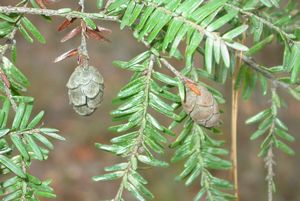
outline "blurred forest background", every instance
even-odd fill
[[[102,182],[96,183],[91,180],[92,176],[103,173],[103,167],[113,164],[120,159],[110,154],[97,150],[94,145],[95,142],[108,143],[115,134],[107,131],[108,126],[113,125],[109,114],[116,106],[112,105],[111,101],[120,89],[128,80],[131,74],[112,65],[112,60],[128,60],[145,50],[144,46],[135,41],[131,33],[128,29],[120,31],[117,23],[103,22],[97,21],[99,25],[112,29],[113,33],[107,37],[113,42],[96,42],[91,39],[88,43],[88,47],[90,59],[90,64],[98,68],[105,78],[105,99],[101,107],[91,117],[79,117],[68,103],[67,90],[65,86],[76,65],[76,59],[71,59],[57,64],[53,63],[54,58],[62,53],[79,45],[79,38],[63,44],[59,42],[64,33],[58,33],[55,28],[62,22],[64,18],[53,18],[51,23],[38,16],[29,16],[41,30],[47,40],[47,45],[42,45],[37,43],[29,44],[17,33],[17,40],[18,54],[17,65],[28,77],[31,82],[27,95],[35,97],[35,112],[46,110],[45,125],[58,128],[67,141],[55,143],[55,148],[46,162],[35,162],[30,171],[42,178],[52,178],[54,187],[60,201],[93,201],[110,199],[115,195],[119,182]],[[250,134],[257,128],[253,126],[245,126],[244,122],[246,118],[269,106],[268,97],[262,97],[259,89],[248,102],[240,101],[239,110],[238,149],[238,161],[241,201],[266,200],[267,192],[263,159],[257,157],[260,141],[253,142],[249,140]],[[288,125],[291,133],[298,139],[292,146],[296,152],[296,156],[291,157],[276,151],[276,177],[275,181],[277,186],[276,201],[300,201],[300,159],[299,155],[300,151],[299,141],[300,127],[300,104],[289,96],[285,95],[289,107],[280,110],[281,117]],[[187,188],[180,182],[174,182],[174,177],[180,173],[183,163],[177,163],[166,169],[149,169],[143,170],[143,174],[151,181],[148,186],[156,196],[155,201],[190,201],[199,189],[199,182]],[[230,147],[230,81],[224,86],[218,86],[225,96],[228,103],[221,106],[225,113],[221,116],[224,123],[221,128],[224,132],[222,137],[228,141],[226,147]],[[257,60],[267,65],[277,65],[281,63],[282,49],[274,44],[267,47]],[[77,9],[77,1],[62,1],[48,7],[53,9],[65,7]],[[95,0],[87,1],[86,11],[95,12]],[[16,0],[0,0],[0,5],[15,5]],[[163,160],[169,161],[172,156],[172,151],[166,146],[167,154]],[[215,172],[226,178],[230,178],[230,172]],[[175,65],[181,67],[182,63],[175,61]],[[132,197],[128,196],[126,200],[131,201]]]

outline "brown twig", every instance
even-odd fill
[[[188,82],[196,84],[195,83],[195,81],[185,76],[179,71],[169,62],[164,58],[159,55],[155,57],[159,58],[160,62],[168,69],[178,78],[184,83]],[[148,49],[151,49],[150,43],[149,45],[143,38],[141,41]]]
[[[283,88],[288,88],[289,86],[290,85],[279,80],[271,73],[264,69],[264,67],[255,62],[255,60],[247,56],[243,55],[239,55],[240,58],[250,67],[254,70],[260,73],[265,77],[271,81],[272,81],[272,83],[277,85]]]
[[[239,71],[243,62],[242,58],[243,54],[243,52],[236,52],[236,58],[237,62],[234,71],[232,79],[232,88],[231,93],[232,91],[231,110],[232,111],[231,118],[231,159],[233,163],[233,167],[232,172],[234,187],[236,199],[239,200],[238,179],[238,170],[237,165],[238,167],[237,158],[237,133],[238,123],[237,125],[238,119],[238,109],[239,97],[239,93],[238,89],[235,89],[235,85]],[[242,44],[245,44],[246,40],[246,36],[247,35],[243,34]]]
[[[164,58],[160,58],[161,63],[165,65],[164,66],[168,69],[177,77],[183,82],[185,83],[187,81],[194,82],[194,81],[190,79],[185,76],[179,71],[170,63]]]
[[[79,49],[79,64],[83,67],[88,67],[88,63],[89,59],[87,47],[86,34],[86,25],[84,21],[82,19],[81,22],[81,43]],[[81,12],[84,13],[85,7],[84,2],[85,4],[85,0],[80,0],[79,3],[79,4],[81,8]]]

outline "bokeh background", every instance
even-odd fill
[[[38,16],[29,16],[41,30],[47,40],[47,45],[42,45],[37,43],[29,44],[17,33],[18,60],[17,65],[28,77],[31,82],[27,95],[35,97],[35,112],[46,110],[45,121],[45,126],[58,128],[67,140],[63,142],[55,142],[55,148],[46,162],[34,162],[30,171],[42,178],[52,178],[54,188],[58,196],[56,200],[63,201],[92,201],[107,200],[113,198],[120,182],[104,182],[96,183],[91,180],[92,176],[102,174],[104,167],[115,163],[121,159],[110,154],[97,150],[94,146],[94,142],[109,143],[110,138],[117,135],[106,130],[112,124],[109,112],[115,108],[111,101],[120,89],[128,80],[131,74],[112,65],[112,60],[129,60],[139,53],[145,50],[144,46],[135,41],[128,29],[120,31],[117,23],[103,22],[96,22],[100,25],[110,28],[113,32],[109,37],[112,43],[88,41],[88,48],[90,56],[90,63],[98,68],[104,76],[106,86],[104,103],[91,117],[81,117],[76,114],[68,103],[67,91],[65,86],[69,77],[76,66],[76,59],[70,59],[57,64],[53,63],[54,58],[67,50],[77,47],[80,41],[76,39],[63,44],[59,42],[64,33],[57,33],[56,28],[63,19],[59,18],[53,18],[52,22],[48,22]],[[257,128],[253,126],[245,126],[244,122],[246,118],[256,113],[261,109],[269,106],[268,97],[261,97],[259,90],[252,96],[251,100],[246,102],[240,101],[239,110],[238,149],[238,158],[239,178],[241,201],[266,200],[266,192],[265,171],[262,158],[257,157],[260,141],[251,142],[248,137]],[[288,108],[280,110],[280,116],[288,124],[290,131],[296,138],[296,142],[291,145],[296,152],[296,156],[292,157],[276,152],[276,181],[277,190],[276,201],[300,201],[300,160],[299,156],[300,150],[299,142],[300,124],[300,103],[293,99],[283,91],[280,91],[288,101]],[[180,182],[174,182],[174,178],[181,170],[183,163],[177,163],[166,169],[152,169],[142,170],[143,174],[150,182],[148,186],[156,196],[155,201],[190,201],[199,188],[199,182],[187,188]],[[224,123],[223,128],[224,132],[223,138],[227,140],[227,147],[229,147],[230,133],[230,82],[223,86],[215,86],[223,92],[228,102],[221,107],[226,112],[222,116]],[[281,63],[282,49],[274,44],[269,46],[264,51],[257,59],[264,64],[276,65]],[[53,8],[69,7],[73,9],[77,7],[76,1],[65,1],[49,6]],[[93,1],[87,1],[87,11],[96,11]],[[17,1],[11,0],[0,0],[0,5],[12,5]],[[168,161],[172,156],[172,150],[166,147],[167,155],[163,158]],[[225,178],[230,178],[230,172],[215,172]],[[130,196],[126,194],[127,201],[135,200]],[[182,63],[177,63],[179,67]]]

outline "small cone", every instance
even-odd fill
[[[197,123],[200,125],[207,127],[213,127],[219,125],[219,119],[220,115],[217,102],[216,101],[211,93],[205,87],[198,85],[197,87],[200,92],[200,95],[197,94],[188,87],[186,87],[186,97],[184,102],[183,103],[183,108],[187,114],[189,114],[192,119]]]
[[[104,81],[103,77],[95,67],[91,66],[84,68],[79,66],[75,70],[70,77],[67,84],[68,92],[70,103],[75,111],[80,115],[85,116],[91,115],[100,105],[103,99]]]

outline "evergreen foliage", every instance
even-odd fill
[[[67,18],[58,29],[63,30],[77,19],[81,19],[81,25],[67,34],[62,40],[64,42],[82,33],[82,41],[80,46],[67,52],[56,59],[58,61],[77,55],[80,67],[88,65],[88,57],[85,40],[88,37],[100,40],[106,39],[102,34],[105,29],[96,25],[95,20],[108,20],[120,23],[120,28],[130,27],[137,41],[143,43],[148,49],[129,61],[115,61],[114,65],[124,70],[132,71],[133,74],[127,85],[122,88],[113,101],[118,107],[111,113],[114,124],[109,130],[120,135],[111,139],[111,145],[96,143],[96,148],[124,158],[124,161],[105,168],[106,173],[92,178],[97,181],[121,180],[116,196],[112,200],[117,201],[124,200],[124,190],[129,191],[139,201],[155,198],[146,185],[148,181],[140,173],[141,166],[160,167],[166,168],[171,165],[162,159],[167,145],[175,151],[171,163],[185,160],[184,166],[176,179],[185,181],[186,186],[198,181],[201,187],[193,200],[223,201],[236,199],[235,186],[228,181],[213,175],[213,169],[229,170],[234,168],[226,156],[229,152],[224,147],[224,142],[217,139],[216,135],[222,132],[217,128],[208,128],[198,124],[183,110],[182,105],[186,98],[186,90],[194,90],[199,85],[206,87],[220,105],[225,102],[222,94],[213,87],[204,83],[209,80],[222,85],[229,79],[233,79],[235,91],[240,91],[244,100],[248,100],[259,85],[263,96],[270,96],[270,107],[249,118],[245,124],[258,124],[258,130],[250,136],[251,141],[264,136],[258,155],[264,158],[267,169],[268,195],[269,200],[273,200],[274,180],[274,149],[276,148],[292,156],[294,152],[287,143],[294,141],[294,137],[288,132],[288,127],[280,119],[278,111],[285,103],[278,90],[280,88],[300,101],[300,59],[300,17],[299,6],[295,0],[285,2],[277,0],[143,0],[110,0],[106,4],[101,0],[94,1],[100,11],[96,13],[89,13],[84,11],[84,0],[80,0],[81,11],[64,8],[53,10],[45,8],[48,1],[38,0],[23,0],[14,7],[0,6],[0,36],[8,41],[0,46],[1,56],[1,101],[3,105],[0,114],[0,173],[7,176],[0,178],[0,195],[3,200],[38,200],[38,197],[55,197],[48,180],[43,182],[27,172],[32,159],[45,160],[53,146],[48,137],[62,140],[55,129],[37,127],[43,116],[41,112],[30,121],[33,99],[22,95],[29,83],[27,79],[15,65],[16,59],[16,42],[14,37],[19,32],[31,44],[34,40],[45,44],[45,39],[38,29],[27,17],[28,14],[40,15],[48,20],[52,15]],[[256,62],[254,58],[263,48],[274,42],[282,46],[284,50],[281,66],[265,66]],[[168,60],[172,58],[185,61],[185,66],[178,71]],[[157,114],[173,121],[170,125],[164,125],[157,120]],[[11,107],[16,111],[12,123],[7,126],[9,111]],[[195,58],[198,54],[204,59],[201,67],[195,67]],[[174,77],[165,74],[160,68],[167,68],[173,73]],[[182,129],[177,136],[175,128]],[[9,50],[12,57],[7,56]],[[175,140],[169,143],[170,138]],[[184,48],[178,48],[183,44]]]

